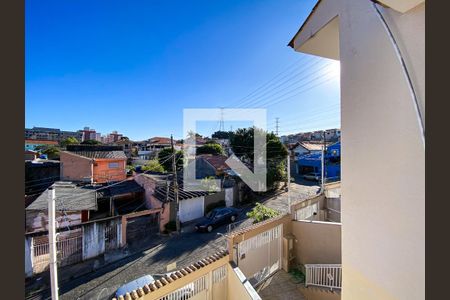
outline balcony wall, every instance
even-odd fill
[[[301,264],[341,264],[341,224],[337,223],[312,221],[292,221],[292,234],[295,236],[294,249],[296,261]]]

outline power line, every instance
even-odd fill
[[[260,101],[259,105],[262,106],[272,106],[287,100],[304,92],[305,91],[301,90],[298,92],[285,98],[282,98],[297,90],[306,86],[311,83],[312,83],[316,80],[320,80],[321,79],[326,78],[326,76],[332,74],[332,72],[330,71],[323,74],[319,74],[308,81],[293,89],[288,91],[281,95],[276,97],[273,99],[267,99]],[[329,77],[328,80],[330,80],[334,79],[334,77]],[[302,78],[304,78],[308,77],[312,74],[307,74],[309,75]],[[277,101],[273,102],[275,101],[273,100],[279,100]]]
[[[293,63],[291,64],[286,65],[283,69],[283,70],[266,82],[254,90],[244,97],[240,98],[239,100],[235,101],[231,107],[235,105],[234,103],[240,103],[246,99],[272,82],[281,75],[285,72],[290,69],[294,66],[301,61],[305,59],[304,56]],[[287,65],[287,69],[286,67]]]
[[[289,78],[274,88],[258,96],[259,99],[254,99],[249,102],[245,103],[241,103],[238,107],[245,107],[245,106],[249,107],[250,105],[255,106],[269,97],[273,97],[293,86],[300,83],[307,78],[331,65],[330,63],[323,65],[317,69],[308,69],[305,74],[302,69],[299,73],[294,75],[296,76],[302,74],[301,78],[295,77]],[[294,80],[294,82],[286,86],[282,89],[277,89],[287,83],[288,83]],[[317,61],[314,65],[315,65],[321,61]],[[291,91],[295,90],[297,88],[293,88]]]

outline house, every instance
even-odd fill
[[[165,148],[171,148],[171,139],[164,137],[153,137],[148,140],[136,143],[138,150],[138,155],[140,160],[149,160],[157,157],[158,152]],[[181,145],[174,140],[174,149],[177,151],[181,149]]]
[[[295,51],[338,60],[341,68],[340,80],[341,90],[341,138],[343,155],[341,187],[342,195],[342,258],[342,299],[425,299],[425,82],[425,0],[388,0],[370,1],[348,0],[320,0],[316,5],[289,44]]]
[[[95,183],[103,183],[119,181],[126,179],[126,162],[127,158],[121,146],[86,145],[68,145],[65,151],[60,151],[61,171],[61,179],[72,181],[79,181]]]
[[[226,164],[227,156],[221,155],[202,154],[196,156],[196,174],[197,178],[215,177],[219,177],[224,175],[228,171],[232,169]]]
[[[129,159],[132,157],[133,147],[133,141],[131,141],[127,139],[119,139],[119,140],[111,142],[110,145],[117,146],[122,146],[123,148],[123,150],[127,158]]]
[[[340,179],[340,142],[327,146],[325,153],[325,179],[328,181],[334,181]],[[322,171],[322,155],[321,151],[315,151],[297,157],[296,162],[296,173],[303,175],[310,173],[316,173],[320,178]]]
[[[315,143],[298,142],[292,147],[291,152],[294,157],[294,160],[296,160],[301,156],[306,154],[315,153],[320,153],[322,150],[323,144]]]
[[[160,224],[161,230],[164,230],[164,225],[170,221],[175,221],[176,217],[175,199],[173,179],[172,174],[156,173],[150,174],[142,174],[135,179],[145,190],[145,197],[147,207],[152,209],[161,208]],[[179,213],[181,222],[187,222],[204,216],[211,206],[224,200],[224,205],[229,206],[233,205],[234,189],[225,189],[219,192],[195,191],[184,191],[183,186],[183,179],[181,173],[178,179],[179,195]]]
[[[38,152],[37,151],[29,150],[25,150],[25,161],[30,160],[35,160],[37,158],[38,154]]]
[[[40,147],[47,146],[58,146],[58,142],[54,140],[40,140],[26,139],[25,142],[25,151],[29,150],[34,151],[38,148]]]
[[[55,200],[56,220],[57,228],[60,228],[77,225],[87,221],[90,219],[90,212],[97,209],[96,193],[94,188],[91,186],[80,187],[73,183],[69,182],[56,182],[51,185],[55,191]],[[25,209],[26,219],[25,229],[28,233],[48,230],[48,202],[50,190],[46,189],[38,198]]]

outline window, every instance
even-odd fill
[[[112,162],[108,164],[108,166],[110,169],[115,168],[119,168],[119,163],[117,162]]]

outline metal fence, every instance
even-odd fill
[[[341,264],[305,264],[306,274],[305,286],[311,285],[314,286],[324,287],[332,289],[341,289],[342,285],[342,268]]]
[[[63,266],[76,263],[82,260],[82,237],[81,230],[73,231],[66,235],[58,235],[56,244],[57,250],[57,258],[59,266]],[[31,252],[32,250],[32,257],[33,273],[39,273],[48,269],[49,263],[49,245],[48,236],[33,237]]]

